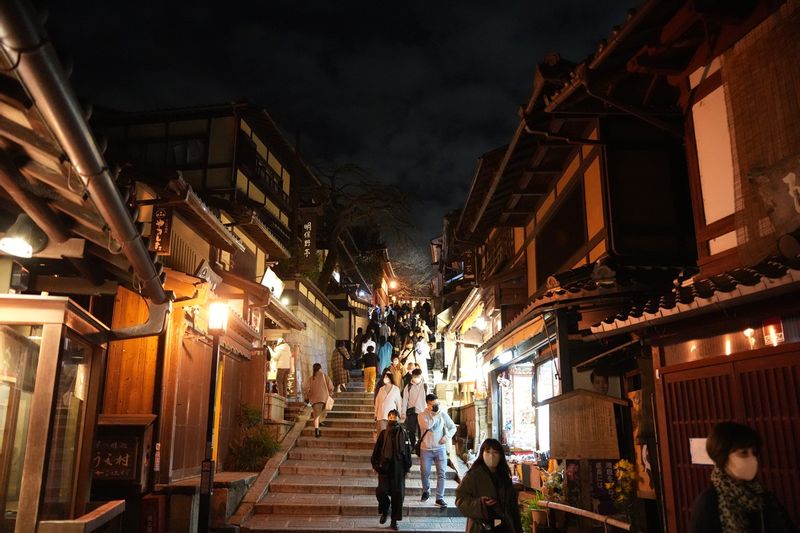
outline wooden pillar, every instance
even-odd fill
[[[574,390],[572,371],[572,366],[569,347],[569,322],[566,310],[561,309],[556,312],[556,333],[559,375],[561,380],[562,394]]]

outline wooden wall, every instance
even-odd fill
[[[153,412],[153,393],[157,359],[158,336],[137,339],[111,342],[108,351],[108,360],[102,414],[148,414]],[[140,324],[146,321],[148,317],[147,304],[139,295],[120,286],[116,295],[111,328],[120,328]]]

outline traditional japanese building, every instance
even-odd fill
[[[693,500],[707,484],[711,468],[704,452],[705,439],[715,423],[731,419],[757,429],[764,441],[759,458],[759,480],[780,499],[796,523],[800,522],[800,445],[796,436],[800,421],[798,386],[800,248],[797,243],[800,214],[795,176],[800,173],[800,96],[798,67],[800,6],[797,2],[694,3],[680,2],[666,10],[660,30],[632,52],[626,69],[644,76],[666,76],[679,92],[690,182],[699,271],[669,291],[641,300],[591,327],[594,337],[602,339],[635,339],[651,351],[654,370],[656,416],[663,481],[661,488],[668,531],[687,531]]]

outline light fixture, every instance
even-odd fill
[[[486,320],[484,316],[481,315],[476,319],[474,324],[476,328],[477,328],[482,331],[485,331],[488,325]]]
[[[362,289],[358,291],[358,296],[363,299],[364,298],[366,297],[366,292]]]
[[[288,306],[290,303],[290,299],[287,297],[283,297],[280,301],[284,306]]]
[[[389,283],[389,288],[392,289],[396,289],[398,285],[397,281],[393,279]]]
[[[208,331],[212,335],[216,336],[223,335],[227,329],[228,315],[229,308],[226,302],[217,301],[210,304],[209,309]]]
[[[30,258],[36,253],[44,249],[48,241],[47,237],[44,233],[33,221],[27,214],[21,213],[0,240],[0,250],[10,255],[26,258]]]

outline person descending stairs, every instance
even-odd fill
[[[334,408],[325,416],[320,438],[316,438],[310,421],[284,463],[280,466],[277,478],[271,483],[267,494],[255,507],[253,516],[242,526],[253,532],[307,532],[334,531],[349,532],[386,530],[387,526],[379,524],[378,506],[375,495],[378,479],[370,464],[375,426],[373,414],[373,394],[364,392],[360,371],[353,371],[347,392],[336,394]],[[421,503],[422,488],[420,477],[419,457],[413,456],[414,464],[406,479],[406,494],[402,520],[399,524],[399,531],[430,532],[464,532],[467,520],[461,516],[455,505],[456,473],[448,468],[445,494],[446,508],[437,507],[432,499]]]

